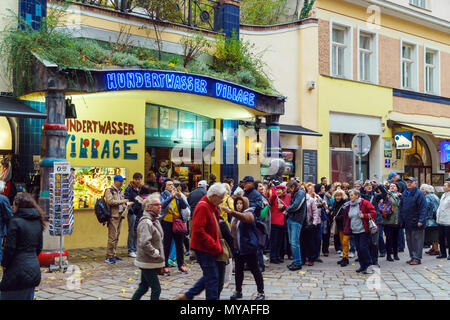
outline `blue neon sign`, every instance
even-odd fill
[[[110,91],[123,90],[159,90],[183,92],[213,97],[226,100],[253,108],[256,104],[256,92],[252,91],[240,86],[205,77],[174,72],[148,71],[112,71],[105,73],[104,85],[106,90]]]
[[[450,141],[441,141],[440,145],[441,159],[440,158],[441,163],[443,163],[450,162]]]

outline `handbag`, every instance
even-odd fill
[[[175,216],[173,218],[172,230],[174,234],[179,235],[186,235],[188,232],[187,227],[185,222],[179,218]]]
[[[378,232],[378,228],[376,224],[373,220],[371,216],[369,214],[369,229],[372,235],[373,234],[374,234]]]
[[[303,227],[304,230],[311,231],[316,229],[316,225],[313,224],[313,218],[307,216],[305,220],[305,223]]]
[[[223,253],[216,256],[216,261],[228,263],[230,258],[232,257],[231,250],[227,243],[223,237],[216,217],[214,213],[211,213],[214,215],[214,219],[216,223],[216,225],[218,232],[219,236],[219,240],[223,250]]]

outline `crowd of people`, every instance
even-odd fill
[[[109,201],[110,206],[123,206],[130,201],[134,203],[128,210],[130,228],[128,242],[129,255],[136,258],[135,264],[142,269],[141,284],[132,299],[139,299],[152,287],[151,299],[158,299],[161,290],[157,275],[170,276],[170,267],[176,266],[181,273],[188,273],[184,260],[188,257],[200,264],[203,275],[192,288],[185,292],[179,299],[190,300],[205,290],[207,300],[219,299],[225,282],[233,270],[235,281],[235,290],[230,300],[241,299],[244,271],[248,269],[252,273],[257,289],[257,300],[265,300],[263,276],[266,258],[270,264],[281,264],[288,258],[287,272],[301,270],[303,265],[313,266],[329,255],[331,239],[335,251],[340,257],[337,263],[340,267],[347,267],[353,257],[359,264],[358,273],[369,274],[373,272],[370,266],[379,266],[379,257],[391,262],[400,260],[398,253],[408,248],[410,259],[406,262],[411,265],[421,264],[424,245],[432,248],[425,253],[447,260],[450,241],[450,181],[446,180],[441,200],[437,197],[432,186],[424,184],[418,188],[416,178],[410,177],[404,182],[397,173],[391,173],[385,183],[381,184],[376,181],[356,181],[352,184],[336,182],[328,185],[326,177],[319,184],[303,183],[295,179],[281,183],[277,181],[255,181],[253,177],[247,176],[236,185],[232,179],[226,179],[222,182],[201,180],[195,190],[189,192],[184,184],[176,180],[166,179],[159,194],[155,188],[140,185],[142,178],[141,174],[136,174],[122,197],[118,182],[116,202]],[[108,249],[107,262],[114,263],[114,252]],[[111,235],[118,236],[116,228],[111,226]],[[117,240],[111,246],[109,240],[107,248],[115,248]]]
[[[410,258],[406,263],[413,265],[421,264],[423,248],[429,246],[428,254],[440,259],[450,259],[450,178],[445,182],[443,195],[439,198],[431,185],[424,184],[419,187],[414,176],[403,181],[396,173],[391,173],[383,185],[375,181],[356,181],[352,184],[335,182],[329,185],[324,177],[319,184],[303,183],[295,179],[281,183],[277,181],[255,181],[253,177],[247,176],[236,184],[230,178],[222,182],[201,180],[191,193],[182,182],[166,179],[161,190],[142,183],[142,174],[135,173],[131,182],[123,191],[124,177],[115,176],[113,186],[105,190],[104,198],[111,215],[107,223],[108,237],[105,262],[109,264],[122,260],[116,253],[122,221],[128,217],[128,255],[134,259],[134,264],[141,269],[141,283],[131,299],[138,300],[151,289],[151,300],[158,300],[161,293],[160,276],[171,276],[170,267],[175,265],[180,273],[188,274],[184,259],[196,260],[202,271],[202,277],[178,299],[190,300],[205,290],[207,300],[219,300],[225,281],[230,281],[234,272],[235,288],[230,300],[243,299],[242,287],[245,269],[252,273],[257,289],[256,300],[265,300],[263,275],[266,259],[272,264],[279,264],[291,259],[286,272],[301,270],[303,265],[313,266],[329,255],[331,240],[335,251],[340,257],[336,264],[346,268],[353,257],[360,264],[356,272],[367,274],[373,272],[369,266],[377,266],[380,257],[392,262],[400,260],[398,253],[408,248]],[[8,199],[0,195],[0,232],[3,238],[2,255],[3,278],[0,284],[0,299],[33,299],[35,289],[41,280],[38,256],[42,248],[42,233],[46,227],[45,215],[32,196],[26,193],[18,193],[11,206]],[[0,192],[4,185],[0,180]]]

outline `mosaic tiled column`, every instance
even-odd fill
[[[47,9],[47,0],[19,0],[19,16],[23,21],[26,24],[30,26],[35,30],[37,30],[41,27],[42,19],[46,17]]]
[[[232,36],[233,31],[239,39],[240,17],[240,4],[238,1],[230,0],[220,0],[219,8],[217,10],[215,21],[215,30],[218,31],[222,30],[224,34],[228,37]]]
[[[49,87],[46,93],[45,100],[45,111],[48,116],[43,125],[42,142],[41,159],[40,163],[41,169],[41,184],[40,205],[48,217],[50,200],[49,193],[49,177],[53,170],[54,162],[66,161],[66,146],[67,128],[65,124],[65,96],[64,91]],[[47,230],[44,234],[44,251],[54,251],[59,249],[59,237],[51,237]],[[49,80],[49,85],[57,82]]]

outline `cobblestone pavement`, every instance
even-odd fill
[[[450,300],[450,261],[425,254],[421,265],[411,266],[405,263],[409,258],[406,252],[400,254],[400,261],[389,262],[384,258],[380,258],[380,268],[371,275],[361,275],[355,272],[360,265],[352,259],[349,265],[343,268],[335,263],[339,258],[331,247],[332,252],[329,257],[321,257],[324,263],[316,263],[313,267],[304,266],[302,270],[291,272],[285,267],[292,261],[286,260],[283,264],[277,265],[266,262],[266,270],[263,274],[265,287],[266,299],[281,300],[331,299],[360,300],[420,300],[429,299]],[[133,265],[133,258],[128,258],[126,248],[120,248],[119,255],[124,260],[113,265],[109,265],[104,262],[105,248],[71,250],[69,260],[72,267],[65,273],[60,272],[48,273],[48,269],[42,269],[42,281],[36,292],[36,300],[112,300],[130,299],[139,283],[140,270]],[[198,264],[191,262],[187,259],[188,274],[180,274],[176,268],[171,268],[171,276],[160,277],[162,290],[161,299],[174,299],[195,283],[202,275]],[[244,299],[251,299],[256,296],[256,286],[250,272],[246,270],[243,289]],[[224,286],[221,299],[228,299],[234,288],[234,275],[232,281]],[[204,300],[204,293],[195,298]],[[149,293],[142,299],[149,299]]]

